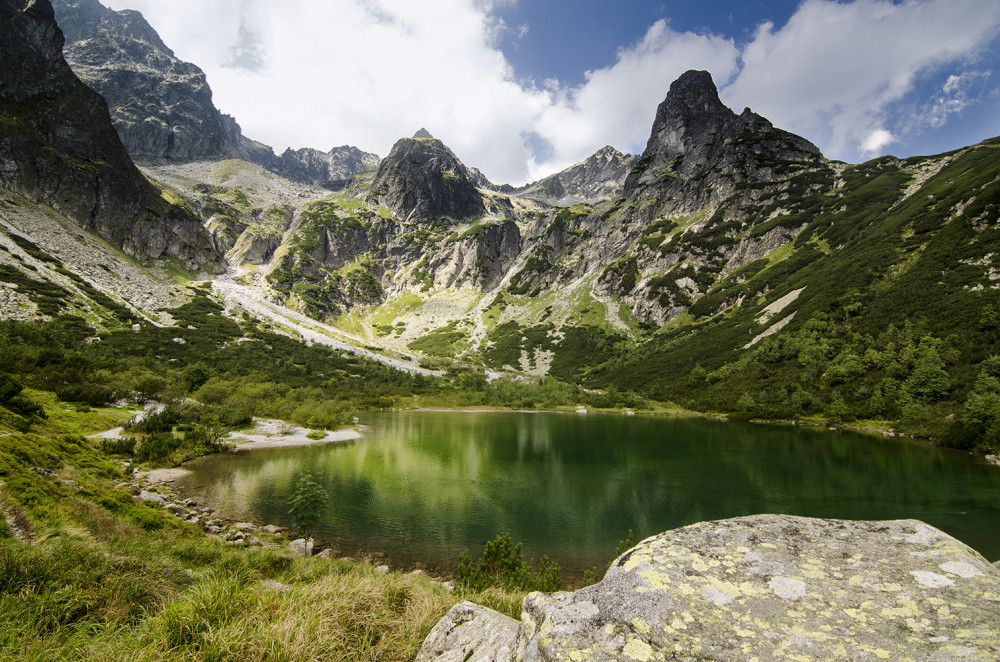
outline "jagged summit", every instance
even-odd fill
[[[540,200],[557,205],[570,205],[582,202],[595,202],[620,191],[637,158],[635,155],[626,155],[610,145],[599,150],[586,159],[560,172],[518,189],[517,194],[526,197]]]
[[[776,175],[796,163],[804,167],[815,166],[824,160],[817,147],[804,138],[776,128],[765,118],[746,108],[740,116],[722,103],[710,73],[703,71],[687,71],[671,84],[666,98],[658,107],[646,149],[625,183],[625,195],[633,202],[652,199],[666,201],[666,205],[647,210],[643,213],[687,212],[708,207],[714,208],[727,199],[743,181],[773,181]]]
[[[414,139],[432,139],[434,138],[432,134],[424,128],[420,128],[413,136]]]
[[[332,149],[326,153],[310,148],[302,148],[297,150],[287,149],[276,159],[274,165],[271,169],[292,180],[328,186],[343,185],[352,175],[376,167],[380,160],[376,154],[365,152],[356,147],[344,145]]]
[[[381,162],[372,186],[372,196],[391,209],[398,217],[410,220],[429,220],[444,216],[460,220],[486,213],[484,203],[467,168],[441,140],[425,137],[401,138]]]

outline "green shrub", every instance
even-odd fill
[[[521,543],[513,544],[508,533],[494,539],[486,544],[482,557],[474,565],[468,550],[463,551],[460,557],[456,585],[466,591],[481,591],[491,587],[498,587],[510,590],[545,591],[550,592],[561,589],[561,582],[558,576],[559,566],[555,563],[550,562],[547,556],[542,556],[537,572],[533,566],[533,562],[524,562],[521,551]]]
[[[306,472],[300,476],[296,482],[294,493],[289,502],[289,511],[292,517],[293,525],[299,534],[307,538],[311,537],[315,525],[328,498],[328,493],[315,479],[311,473]]]
[[[101,449],[105,454],[114,455],[124,455],[131,456],[134,452],[136,444],[136,439],[131,437],[127,437],[119,439],[105,439],[101,441]]]
[[[167,432],[171,431],[174,425],[181,421],[180,413],[173,409],[168,408],[160,412],[146,416],[140,420],[133,420],[126,423],[123,427],[137,433],[148,434]]]
[[[117,400],[118,395],[116,391],[106,386],[95,384],[70,384],[56,389],[55,394],[61,401],[70,402],[83,403],[94,406],[105,406]]]
[[[181,447],[183,441],[169,432],[159,432],[147,436],[139,446],[135,454],[135,458],[137,463],[155,462],[164,459],[171,453]]]

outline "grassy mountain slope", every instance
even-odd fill
[[[841,169],[841,185],[802,200],[781,201],[786,207],[807,206],[818,210],[810,216],[779,215],[767,223],[800,223],[794,243],[715,281],[689,308],[686,322],[659,330],[638,352],[622,354],[594,376],[595,383],[633,384],[654,394],[710,410],[741,411],[748,415],[785,418],[822,413],[834,418],[907,418],[925,432],[941,431],[934,414],[959,414],[973,393],[984,388],[980,378],[998,349],[995,316],[998,297],[994,258],[1000,243],[1000,141],[995,139],[951,155],[903,161],[887,158]],[[921,388],[914,373],[931,365],[944,371],[939,389]],[[762,332],[777,329],[781,332],[764,338]]]

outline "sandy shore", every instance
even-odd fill
[[[249,450],[265,448],[288,447],[310,445],[320,443],[342,442],[360,438],[363,426],[335,431],[322,431],[327,435],[319,439],[312,439],[307,436],[312,431],[306,428],[294,427],[283,421],[271,419],[254,419],[255,427],[247,432],[231,432],[225,441],[235,444],[236,450]]]
[[[155,486],[170,482],[176,479],[191,473],[189,470],[178,467],[173,468],[164,468],[138,473],[137,477],[146,481],[148,485]]]

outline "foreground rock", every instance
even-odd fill
[[[440,660],[829,660],[1000,660],[1000,572],[975,551],[941,531],[916,520],[857,522],[763,515],[693,525],[647,539],[615,561],[602,582],[572,593],[532,594],[525,598],[521,624],[469,602],[455,606],[425,640],[417,661]]]

